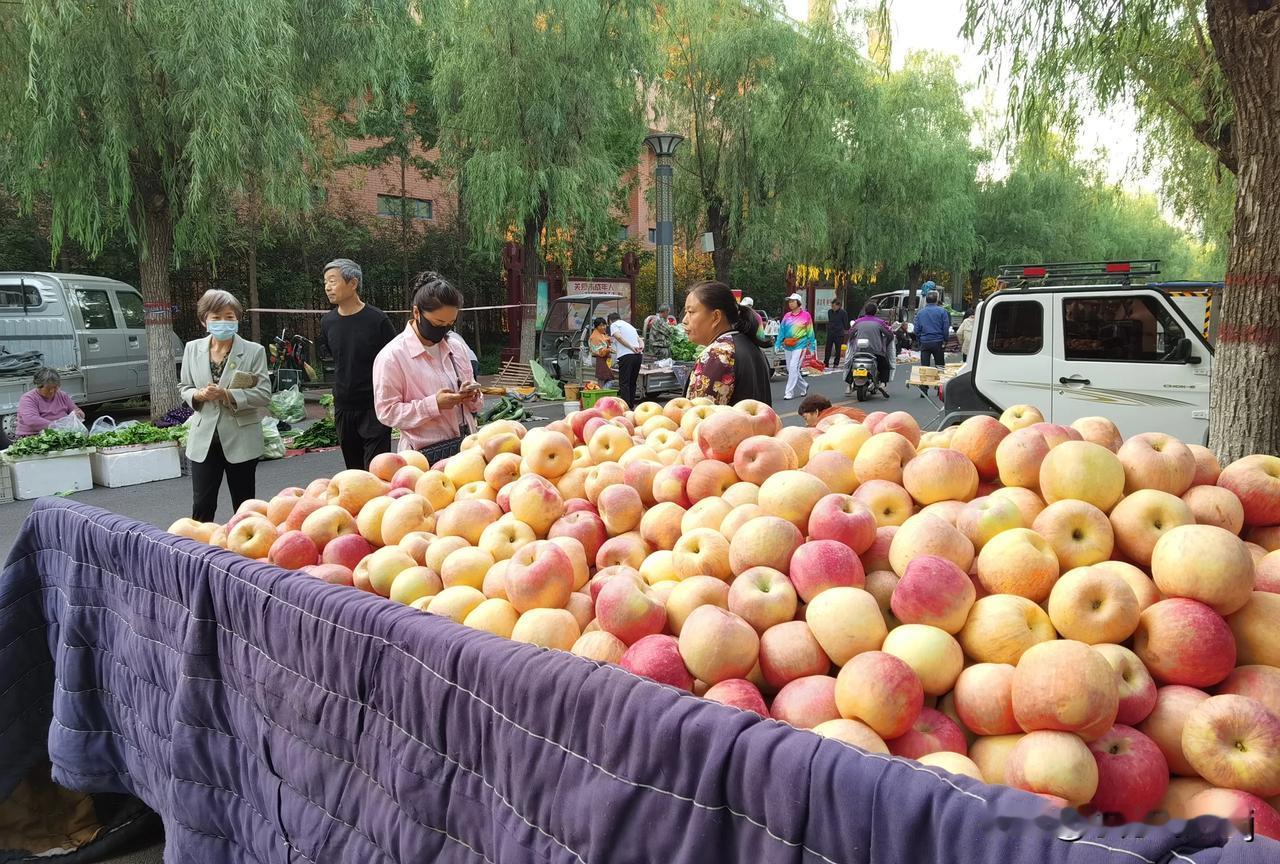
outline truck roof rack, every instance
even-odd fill
[[[1144,279],[1160,273],[1158,258],[1141,260],[1088,262],[1070,262],[1035,264],[1001,265],[997,280],[1005,286],[1021,287],[1033,284],[1092,284],[1100,282],[1128,285],[1137,277]]]

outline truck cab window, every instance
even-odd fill
[[[1063,300],[1064,332],[1064,355],[1067,360],[1088,361],[1161,362],[1186,337],[1185,331],[1174,315],[1152,296],[1123,296],[1070,297]]]
[[[96,290],[75,289],[74,294],[75,301],[81,313],[82,319],[86,330],[104,330],[116,328],[115,316],[108,292]]]
[[[145,329],[145,318],[143,302],[139,296],[132,293],[120,291],[116,295],[126,329]]]
[[[1043,305],[1037,300],[1004,300],[994,305],[990,317],[986,347],[992,354],[1015,355],[1034,355],[1040,353],[1043,347],[1044,315]]]

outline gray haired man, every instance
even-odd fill
[[[327,298],[336,308],[326,313],[321,322],[321,339],[334,360],[334,416],[336,429],[346,468],[367,470],[374,456],[391,450],[391,429],[379,422],[374,409],[372,364],[380,350],[397,335],[387,315],[361,299],[362,273],[360,266],[350,259],[338,258],[326,264],[323,273],[323,284]]]

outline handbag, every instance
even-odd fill
[[[463,435],[428,445],[418,450],[426,459],[429,465],[434,467],[436,463],[460,453]]]

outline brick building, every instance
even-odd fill
[[[415,166],[408,165],[402,173],[399,163],[394,161],[376,167],[348,166],[336,170],[325,191],[326,206],[336,212],[361,213],[391,220],[400,219],[400,201],[403,193],[415,224],[432,227],[449,225],[457,210],[457,197],[447,177],[426,178]],[[629,183],[637,177],[641,180],[629,194],[627,212],[617,214],[619,238],[636,240],[646,248],[654,248],[656,219],[648,199],[655,159],[647,147],[640,144],[636,167],[627,172],[620,182]],[[353,152],[360,152],[376,145],[372,140],[352,140],[349,145]],[[432,160],[438,158],[438,151],[423,152],[416,149],[416,155]]]

